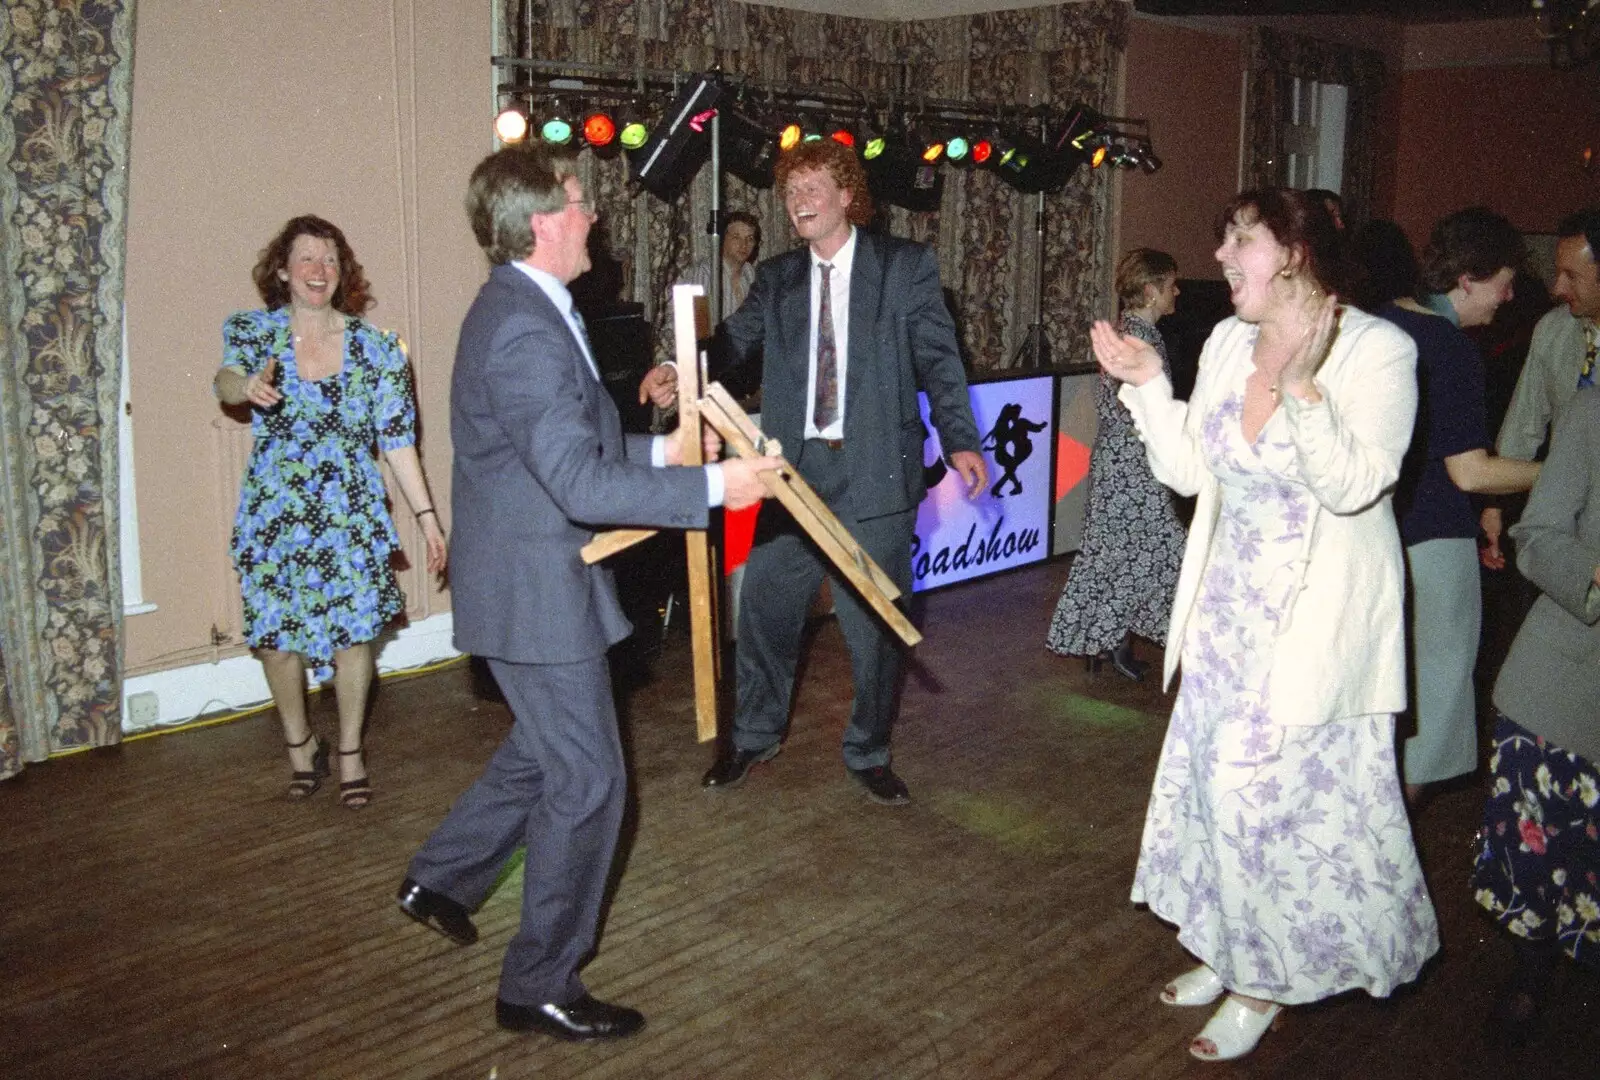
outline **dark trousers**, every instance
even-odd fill
[[[479,779],[459,800],[414,857],[407,873],[417,882],[474,910],[484,901],[509,857],[520,846],[526,846],[521,923],[504,956],[498,996],[514,1004],[568,1003],[586,992],[576,970],[595,942],[597,919],[625,807],[626,776],[605,657],[569,664],[535,665],[489,659],[492,671],[514,715],[514,725]]]
[[[825,571],[826,559],[779,503],[765,504],[741,585],[737,643],[737,705],[731,738],[736,749],[760,750],[778,743],[787,728],[805,618]],[[842,742],[846,767],[861,769],[890,763],[889,741],[902,664],[899,642],[843,579],[835,576],[833,592],[839,622],[850,653],[854,684],[852,714]],[[804,443],[796,468],[866,551],[901,588],[907,598],[911,592],[910,546],[915,524],[914,510],[861,520],[850,505],[845,453],[810,439]]]

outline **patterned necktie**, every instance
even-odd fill
[[[830,263],[818,263],[821,274],[821,287],[818,320],[816,379],[813,406],[813,424],[821,432],[836,421],[838,410],[838,374],[837,355],[831,311]]]
[[[1600,327],[1588,327],[1585,335],[1587,346],[1585,359],[1579,374],[1578,389],[1594,386],[1594,372],[1597,355],[1597,340],[1600,340]]]

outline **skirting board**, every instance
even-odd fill
[[[215,664],[205,663],[128,678],[124,684],[122,728],[127,733],[187,723],[204,714],[248,708],[268,701],[271,697],[260,662],[252,656],[236,656]],[[379,674],[413,669],[461,655],[453,646],[453,614],[446,612],[407,626],[385,639],[376,661]],[[160,709],[154,722],[131,724],[127,698],[145,692],[155,692]]]

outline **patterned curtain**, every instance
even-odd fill
[[[790,87],[839,89],[840,82],[870,94],[896,89],[904,74],[920,96],[978,103],[1065,106],[1080,101],[1109,113],[1118,56],[1125,46],[1127,3],[1109,0],[910,22],[872,21],[722,0],[503,0],[504,54],[515,54],[529,1],[533,28],[524,56],[693,73],[712,68]],[[1107,274],[1108,177],[1082,168],[1065,189],[1044,199],[1043,244],[1039,243],[1037,196],[1019,194],[991,173],[946,170],[942,212],[912,213],[895,207],[888,216],[889,230],[935,246],[970,365],[979,370],[1009,366],[1038,311],[1054,364],[1087,360],[1087,328],[1097,312]],[[656,325],[658,354],[664,355],[670,342],[664,301],[669,286],[696,261],[711,257],[705,230],[710,204],[709,169],[702,171],[683,198],[672,204],[627,191],[625,161],[588,160],[582,167],[624,272],[624,297],[643,303]],[[723,205],[753,212],[762,223],[762,256],[774,254],[791,242],[791,229],[773,192],[752,189],[729,175],[723,183]]]
[[[1246,188],[1282,185],[1285,162],[1282,145],[1283,125],[1289,120],[1294,78],[1348,86],[1349,95],[1341,195],[1347,223],[1354,227],[1367,219],[1372,210],[1373,172],[1381,98],[1386,77],[1384,59],[1380,52],[1318,41],[1264,28],[1253,28],[1248,35],[1244,182]]]
[[[112,744],[120,739],[121,681],[119,645],[122,607],[118,549],[118,422],[127,151],[129,125],[134,0],[7,0],[0,30],[0,282],[0,687],[0,778],[60,750]]]

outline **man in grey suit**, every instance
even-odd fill
[[[1597,383],[1596,354],[1600,339],[1600,206],[1573,213],[1558,222],[1553,297],[1562,302],[1540,319],[1533,332],[1528,353],[1498,435],[1497,452],[1503,458],[1532,461],[1546,443],[1557,421],[1580,389]],[[1499,545],[1504,523],[1501,508],[1491,504],[1482,511],[1479,522],[1488,541],[1479,558],[1490,569],[1502,569],[1506,562]]]
[[[873,209],[861,164],[851,149],[824,139],[783,153],[776,177],[791,221],[806,246],[763,262],[745,302],[723,324],[736,356],[763,355],[761,422],[765,433],[780,440],[800,473],[907,596],[911,590],[910,549],[917,507],[926,491],[918,391],[926,392],[944,453],[974,498],[988,483],[952,320],[940,288],[936,257],[926,246],[864,231]],[[730,746],[703,778],[705,787],[724,790],[740,783],[754,764],[776,757],[788,722],[804,619],[825,570],[820,554],[785,512],[775,505],[764,509],[745,572],[737,635],[737,705]],[[842,748],[846,769],[874,801],[891,806],[909,802],[908,789],[891,768],[889,742],[902,659],[899,645],[868,606],[842,584],[833,590],[839,622],[850,651],[855,694]]]
[[[486,658],[514,716],[513,727],[478,781],[465,793],[412,859],[397,900],[406,914],[464,945],[477,940],[469,912],[482,903],[514,850],[526,846],[521,924],[505,955],[495,1010],[500,1027],[581,1040],[627,1036],[644,1026],[642,1014],[591,998],[576,971],[594,944],[598,914],[624,808],[626,780],[605,651],[630,633],[608,569],[583,564],[579,552],[600,524],[703,529],[710,505],[750,506],[765,492],[756,472],[782,464],[769,458],[682,469],[682,430],[669,437],[625,436],[565,286],[589,268],[587,237],[594,215],[569,158],[516,147],[489,156],[472,173],[466,206],[474,233],[494,266],[462,325],[451,390],[454,628],[457,648]]]

